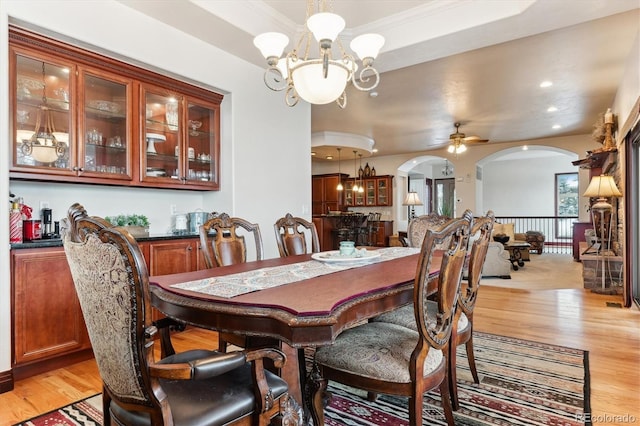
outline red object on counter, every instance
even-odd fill
[[[31,219],[32,217],[32,208],[24,204],[21,207],[21,212],[23,216],[23,219]]]
[[[35,220],[23,220],[23,234],[24,240],[38,240],[42,238],[41,220]]]

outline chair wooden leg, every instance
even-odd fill
[[[451,400],[451,405],[454,411],[459,409],[459,403],[457,389],[456,353],[457,347],[455,344],[451,344],[447,347],[449,352],[447,362],[447,372],[449,393]]]
[[[423,394],[413,395],[409,398],[408,402],[409,408],[409,422],[410,426],[421,426],[422,422]],[[449,406],[449,411],[451,408]]]
[[[450,397],[450,392],[447,378],[441,382],[440,387],[441,400],[444,413],[448,426],[455,426],[455,422],[454,420],[452,407]]]
[[[469,362],[470,370],[472,374],[475,383],[478,384],[480,383],[479,378],[476,367],[475,360],[473,344],[473,333],[470,338],[466,343],[466,349],[467,357]]]

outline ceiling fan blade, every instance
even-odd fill
[[[490,141],[487,139],[481,139],[480,137],[476,136],[468,136],[470,137],[466,137],[463,139],[465,142],[478,143],[484,143]]]

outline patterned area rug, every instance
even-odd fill
[[[456,425],[480,426],[485,425],[561,425],[566,426],[590,424],[585,414],[590,412],[588,352],[564,347],[476,332],[474,339],[477,366],[481,381],[480,385],[474,384],[469,371],[464,348],[458,349],[458,389],[461,407],[455,414]],[[395,426],[408,425],[407,399],[381,394],[376,402],[367,401],[365,392],[331,382],[330,387],[333,397],[330,405],[325,411],[325,425],[332,426],[384,425]],[[19,424],[37,426],[46,425],[69,426],[102,424],[101,397],[98,395]],[[436,391],[426,393],[423,420],[424,425],[446,425],[440,406],[440,394]]]

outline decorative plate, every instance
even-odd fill
[[[382,255],[376,251],[368,251],[356,250],[355,254],[349,255],[341,255],[339,250],[332,250],[334,251],[329,251],[317,253],[312,254],[312,258],[319,261],[326,262],[336,263],[343,262],[352,262],[368,261],[379,257]]]

